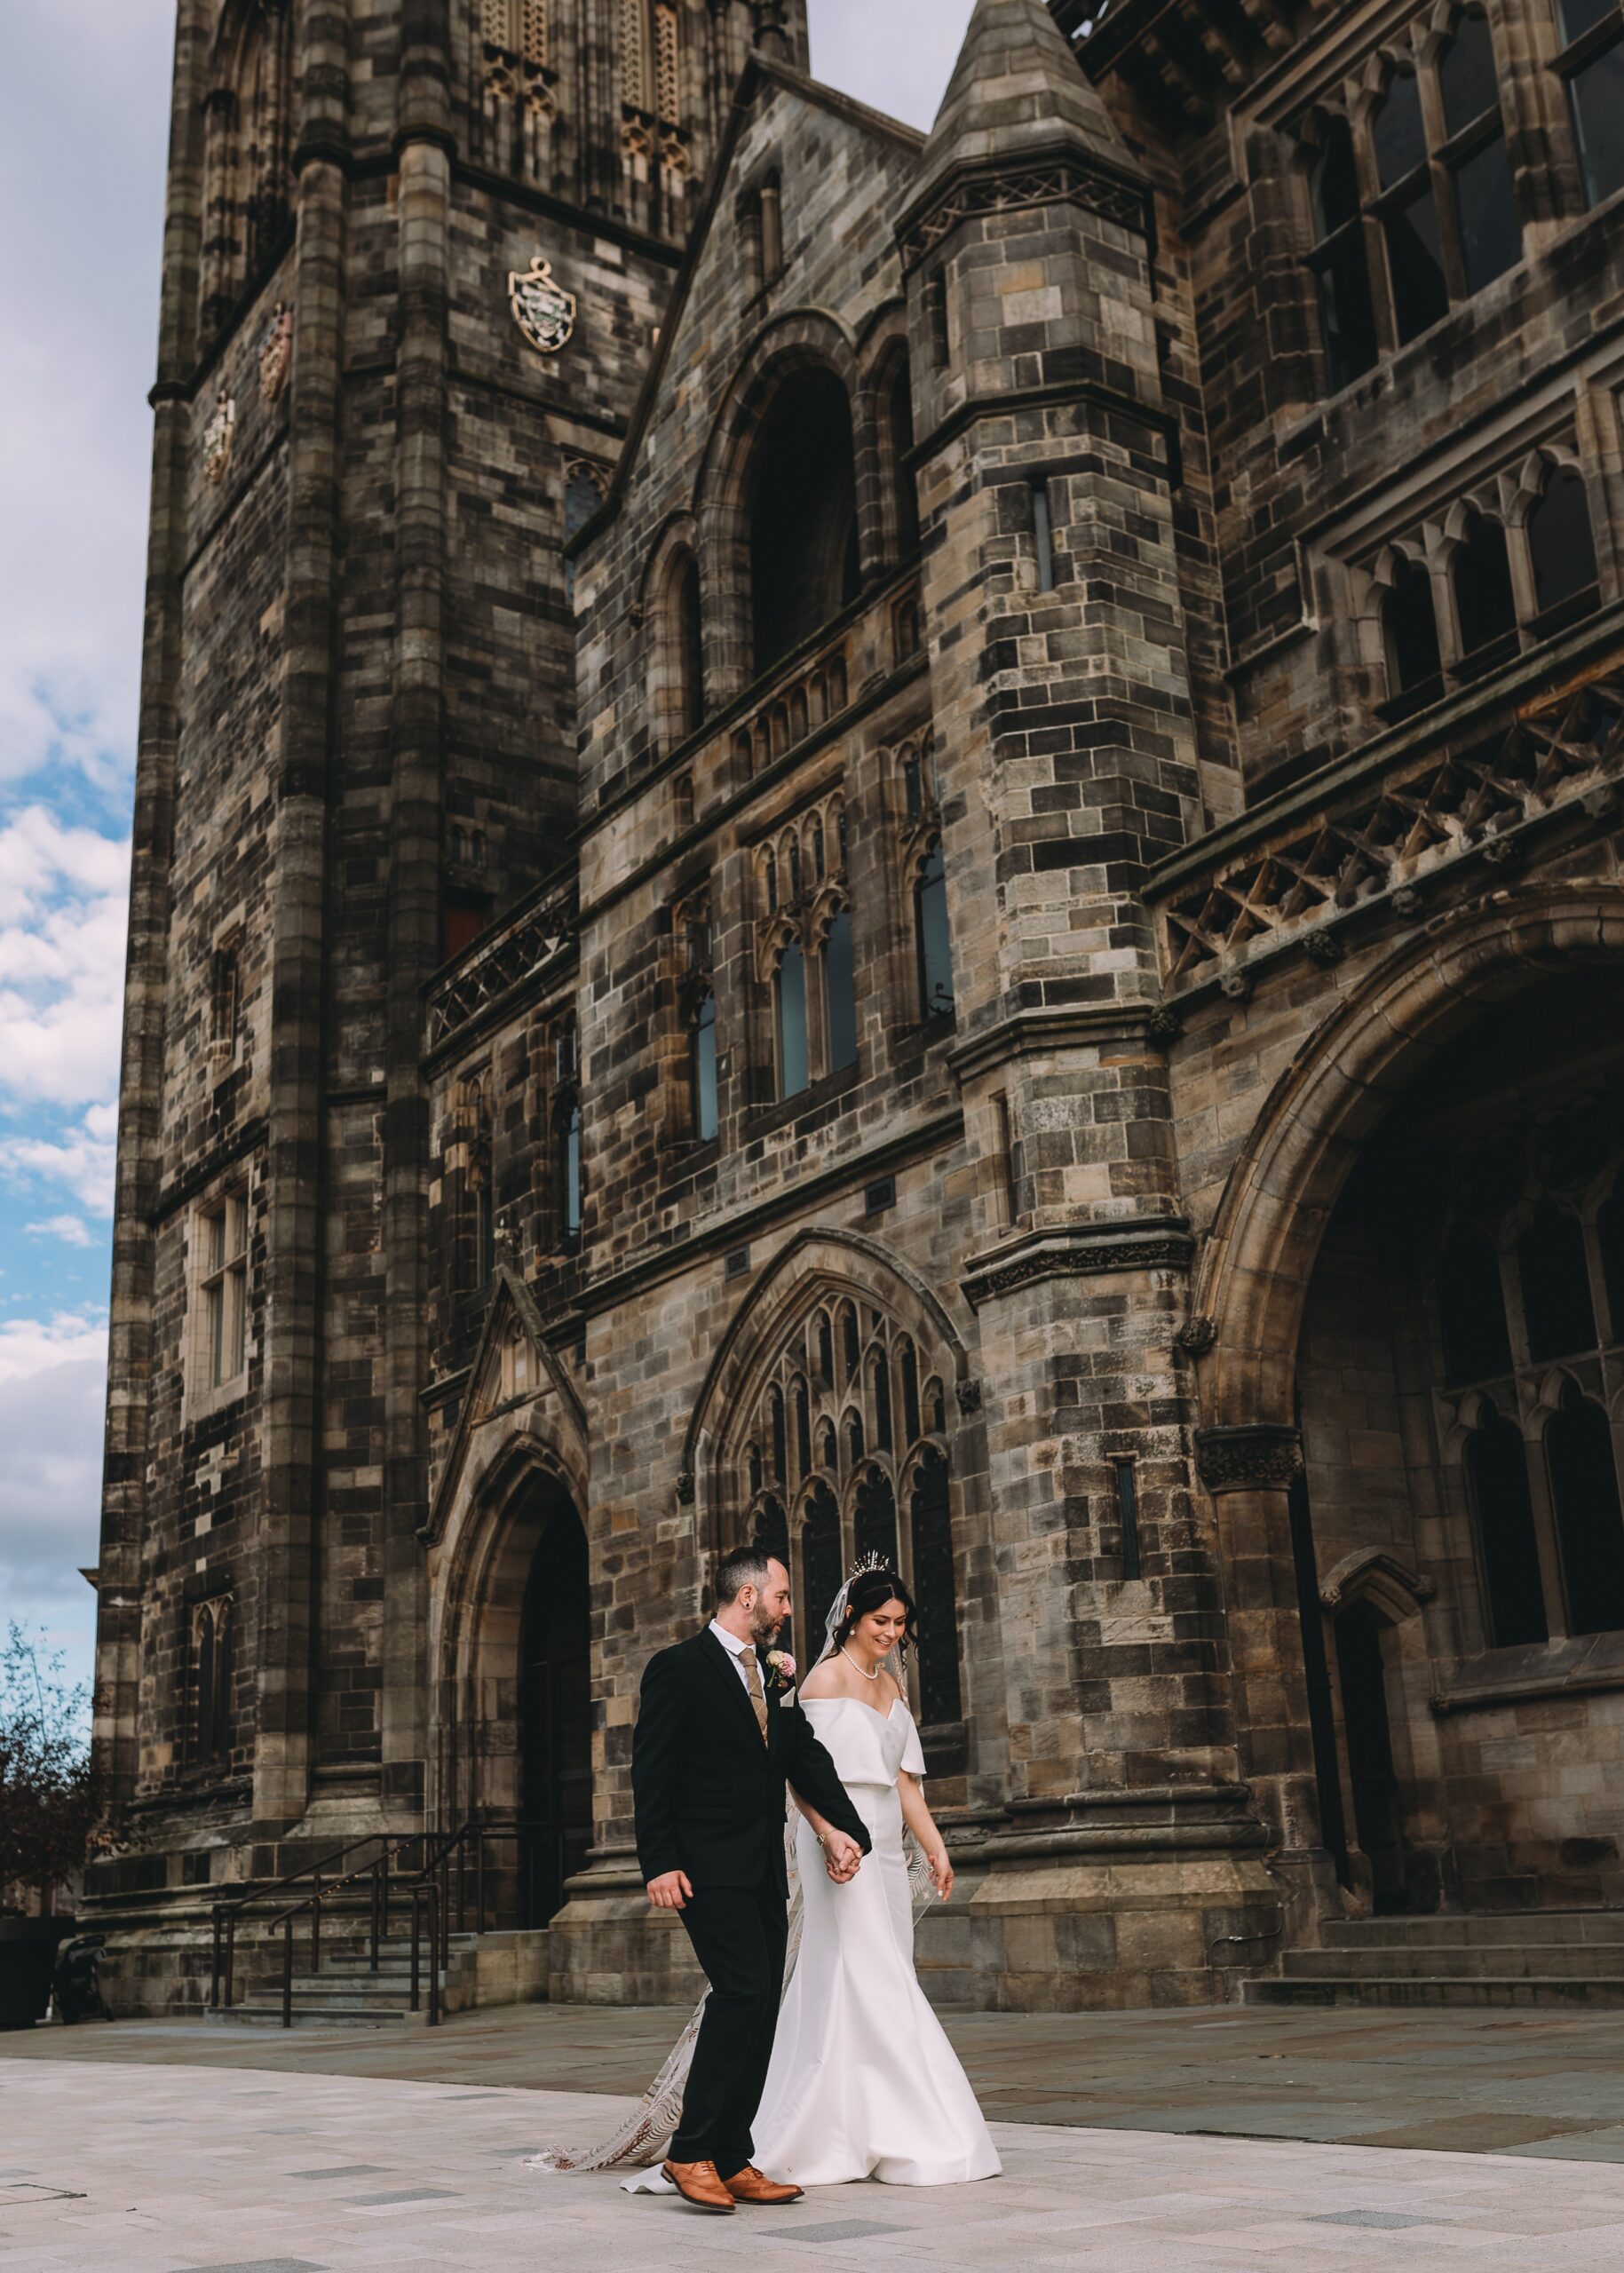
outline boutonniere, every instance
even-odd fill
[[[769,1677],[776,1691],[792,1692],[796,1676],[796,1660],[788,1651],[774,1650],[767,1653],[765,1661]]]

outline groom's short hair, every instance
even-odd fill
[[[723,1557],[717,1568],[716,1583],[718,1606],[725,1608],[735,1601],[744,1587],[749,1585],[763,1590],[769,1582],[772,1562],[775,1559],[765,1547],[753,1545],[735,1548]]]

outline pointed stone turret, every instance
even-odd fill
[[[1083,75],[1073,52],[1042,0],[978,0],[957,63],[922,157],[917,188],[909,202],[910,211],[929,202],[953,173],[1082,147],[1129,175],[1139,173],[1097,93]]]

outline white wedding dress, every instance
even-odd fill
[[[829,1881],[816,1835],[797,1818],[796,1852],[804,1908],[799,1952],[784,1998],[770,2071],[754,2132],[757,2166],[776,2181],[814,2188],[869,2179],[897,2185],[944,2186],[997,2176],[1002,2165],[965,2073],[919,1985],[915,1968],[913,1907],[898,1778],[899,1772],[923,1777],[925,1761],[907,1704],[898,1700],[886,1717],[856,1699],[803,1699],[802,1705],[872,1837],[873,1848],[853,1880],[841,1887]]]

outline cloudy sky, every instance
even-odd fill
[[[77,1570],[95,1561],[121,976],[140,630],[152,376],[173,0],[4,0],[0,18],[0,1615],[34,1620],[88,1673],[93,1601]],[[945,86],[972,0],[811,0],[816,71],[836,84],[917,124],[928,124]]]

